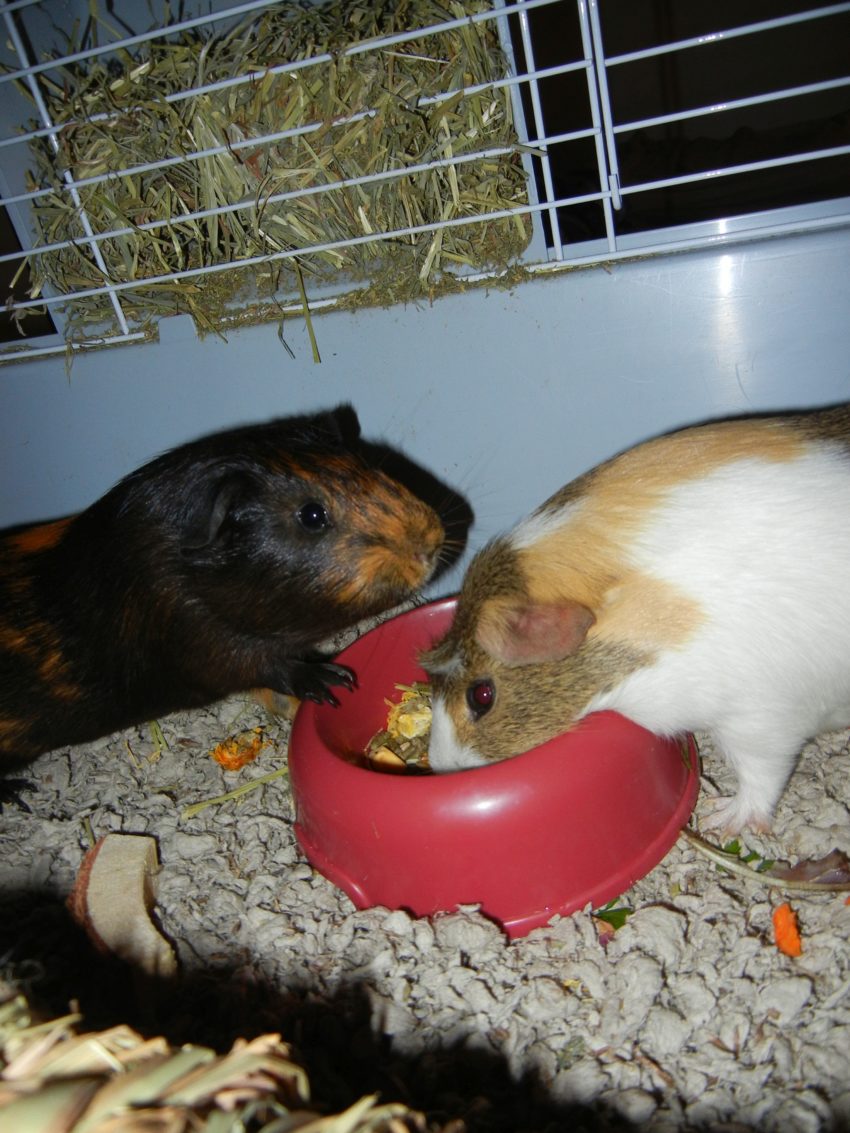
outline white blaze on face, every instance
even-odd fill
[[[487,761],[473,749],[459,742],[453,723],[442,700],[435,698],[432,708],[432,717],[428,759],[431,771],[438,773],[454,771],[485,765]]]

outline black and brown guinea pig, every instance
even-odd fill
[[[260,687],[301,698],[334,701],[333,685],[351,686],[350,672],[320,657],[315,649],[331,634],[408,599],[432,577],[445,542],[444,526],[435,510],[374,464],[360,438],[356,413],[346,405],[333,411],[229,430],[178,447],[130,474],[99,500],[76,516],[0,534],[0,760],[24,760],[61,745],[83,742],[175,710],[199,706],[235,692]]]
[[[468,567],[451,630],[422,660],[434,680],[434,712],[429,758],[434,771],[460,769],[512,757],[564,731],[595,709],[613,709],[658,734],[707,731],[737,776],[737,795],[718,802],[708,825],[725,831],[767,826],[804,742],[819,732],[850,726],[850,406],[804,413],[749,418],[696,426],[640,444],[568,484],[509,532],[483,548]]]

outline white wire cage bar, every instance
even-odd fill
[[[89,248],[106,280],[101,287],[76,289],[70,297],[71,301],[108,294],[125,330],[126,322],[120,314],[120,295],[135,288],[154,286],[166,280],[188,279],[225,272],[233,265],[218,263],[184,272],[173,272],[136,281],[110,281],[99,259],[98,245],[131,232],[155,231],[173,222],[257,209],[257,199],[253,197],[146,223],[92,232],[80,212],[84,234],[75,240],[53,241],[0,255],[0,264],[39,257],[72,246]],[[92,177],[73,177],[64,171],[65,189],[72,195],[89,186],[150,171],[197,162],[211,156],[224,155],[326,130],[328,122],[307,122],[295,127],[197,150],[155,162],[133,164]],[[131,37],[88,51],[75,52],[40,64],[23,65],[8,71],[4,80],[25,81],[37,95],[36,77],[77,62],[172,34],[179,30],[231,19],[248,11],[273,7],[271,0],[261,2],[230,7],[204,17],[173,24],[155,33]],[[358,178],[345,178],[267,197],[262,202],[264,208],[272,204],[333,192],[340,189],[386,181],[428,170],[460,167],[471,162],[490,159],[515,152],[517,146],[485,149]],[[393,240],[442,227],[449,229],[457,223],[448,220],[439,225],[411,225],[320,244],[306,245],[292,250],[239,259],[240,268],[358,244]],[[486,10],[362,43],[353,43],[340,54],[380,53],[411,40],[420,40],[464,25],[495,21],[498,13]],[[178,102],[198,95],[252,83],[269,75],[306,70],[332,58],[323,52],[311,58],[266,68],[261,74],[251,71],[216,82],[195,84],[166,97],[165,101]],[[456,87],[419,102],[421,109],[457,97],[467,98],[491,86],[494,90],[523,80],[509,74],[499,82]],[[0,139],[0,150],[22,145],[46,136],[55,146],[56,128],[48,119],[42,104],[39,108],[43,126]],[[69,294],[48,294],[15,303],[16,310],[62,308],[69,300]],[[57,192],[53,187],[8,194],[0,202],[5,206],[34,203]],[[343,128],[360,119],[372,116],[377,112],[370,109],[334,120],[332,128]],[[21,63],[27,63],[26,51],[19,35],[15,41]],[[86,122],[108,121],[110,114],[90,115]],[[527,0],[530,9],[555,0]],[[7,23],[12,20],[8,6],[3,12]],[[107,340],[95,337],[91,344],[99,345]],[[75,122],[64,122],[63,129],[74,128]],[[504,214],[497,212],[484,219],[497,218]],[[120,336],[111,335],[109,342],[119,341]],[[53,349],[63,350],[66,344],[57,344]]]
[[[639,237],[618,232],[616,216],[624,198],[651,191],[713,182],[720,178],[811,163],[849,154],[848,144],[807,150],[791,155],[713,166],[694,173],[627,182],[622,178],[618,150],[618,137],[657,126],[704,121],[740,110],[829,91],[850,90],[850,52],[846,53],[847,73],[837,78],[809,84],[785,86],[742,98],[730,98],[651,117],[615,120],[609,93],[608,72],[618,67],[698,49],[710,48],[730,40],[751,37],[754,52],[765,33],[850,13],[850,3],[837,3],[733,27],[717,28],[698,36],[679,39],[620,54],[607,55],[599,0],[577,0],[583,43],[590,39],[592,58],[585,58],[599,89],[599,150],[604,142],[605,159],[598,157],[598,171],[605,201],[605,242],[589,252],[589,246],[574,249],[575,254],[566,257],[569,264],[588,264],[601,258],[633,255],[638,250],[647,254],[698,247],[707,243],[810,230],[850,222],[850,180],[841,200],[815,208],[777,209],[773,215],[753,215],[749,222],[742,216],[720,218],[714,223],[682,225],[674,232],[663,230],[646,232]],[[845,103],[850,112],[850,95]]]
[[[609,73],[657,57],[702,50],[729,39],[748,40],[756,51],[765,32],[845,16],[850,10],[848,1],[605,56],[605,13],[597,0],[498,0],[493,10],[469,12],[441,22],[371,40],[351,42],[342,53],[382,55],[401,44],[419,41],[468,24],[496,22],[512,71],[492,81],[459,85],[420,100],[419,111],[499,89],[512,93],[518,137],[515,143],[438,156],[406,166],[269,194],[267,198],[246,197],[171,217],[94,230],[81,203],[81,189],[218,156],[275,145],[280,140],[345,128],[378,112],[373,107],[327,121],[303,122],[274,131],[78,178],[66,168],[52,185],[4,194],[0,203],[9,210],[29,208],[51,193],[68,194],[82,228],[78,238],[35,243],[24,226],[21,250],[0,254],[0,264],[13,264],[73,246],[91,256],[104,283],[15,302],[16,310],[43,309],[54,311],[61,330],[61,310],[69,303],[98,296],[107,297],[118,331],[74,342],[38,340],[0,348],[0,357],[30,357],[147,337],[125,317],[121,299],[134,290],[226,272],[235,266],[228,261],[133,279],[112,279],[99,249],[104,242],[133,233],[156,232],[175,222],[232,214],[376,183],[388,185],[417,172],[460,170],[466,164],[519,154],[529,175],[527,199],[510,207],[358,234],[240,258],[242,268],[356,246],[390,242],[510,217],[530,217],[535,235],[521,261],[529,272],[659,251],[678,250],[714,242],[850,223],[850,190],[826,201],[638,233],[621,231],[617,216],[625,199],[652,192],[802,164],[809,165],[850,154],[850,144],[836,144],[677,174],[626,182],[622,176],[618,147],[624,135],[656,126],[707,121],[729,113],[826,92],[850,91],[850,52],[847,74],[655,115],[617,120],[609,93]],[[58,152],[59,127],[51,119],[40,86],[49,73],[104,55],[114,55],[194,28],[205,28],[275,6],[273,0],[253,0],[116,41],[38,62],[30,57],[30,38],[20,32],[28,11],[51,0],[15,0],[0,7],[18,62],[0,75],[0,83],[27,84],[41,124],[0,137],[0,172],[26,161],[28,144],[43,137]],[[581,45],[577,57],[559,59],[558,64],[536,67],[531,19],[540,8],[558,9],[578,24]],[[587,120],[578,129],[553,129],[540,90],[563,76],[584,74],[587,90]],[[559,191],[552,160],[559,147],[591,141],[596,165],[594,184],[586,192]],[[165,97],[174,102],[260,80],[267,74],[306,70],[332,58],[327,52],[312,57],[185,88]],[[600,207],[605,228],[601,238],[566,242],[561,226],[561,210],[587,204]],[[304,309],[304,296],[279,303],[281,312]],[[311,310],[335,303],[334,296],[323,295],[309,301]],[[108,121],[109,115],[94,115],[88,121]],[[469,280],[488,273],[470,271]]]

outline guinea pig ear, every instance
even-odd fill
[[[359,439],[361,434],[361,428],[357,412],[349,402],[337,407],[334,411],[334,417],[337,422],[338,427],[344,439],[352,441]]]
[[[198,493],[195,506],[184,524],[181,535],[181,552],[186,555],[209,549],[220,541],[236,506],[245,500],[247,489],[247,480],[242,474],[229,473],[210,485],[208,491]]]
[[[509,666],[519,666],[536,663],[557,661],[573,654],[578,650],[596,618],[590,609],[576,601],[567,600],[559,603],[488,603],[482,611],[476,633],[478,644],[497,660]]]
[[[316,418],[317,423],[331,441],[351,448],[360,440],[361,432],[360,422],[355,409],[350,403],[344,403]]]

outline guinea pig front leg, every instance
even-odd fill
[[[745,828],[762,833],[770,831],[774,811],[792,771],[800,749],[807,738],[786,733],[779,737],[775,732],[765,736],[761,720],[758,729],[728,727],[711,733],[718,754],[724,756],[737,776],[738,786],[734,796],[721,796],[709,802],[710,813],[700,822],[703,829],[731,836],[741,833]]]
[[[286,662],[273,676],[271,680],[263,683],[277,691],[287,693],[300,699],[307,699],[320,703],[339,704],[339,700],[332,690],[332,686],[343,686],[351,691],[356,685],[356,677],[351,669],[316,656]]]

